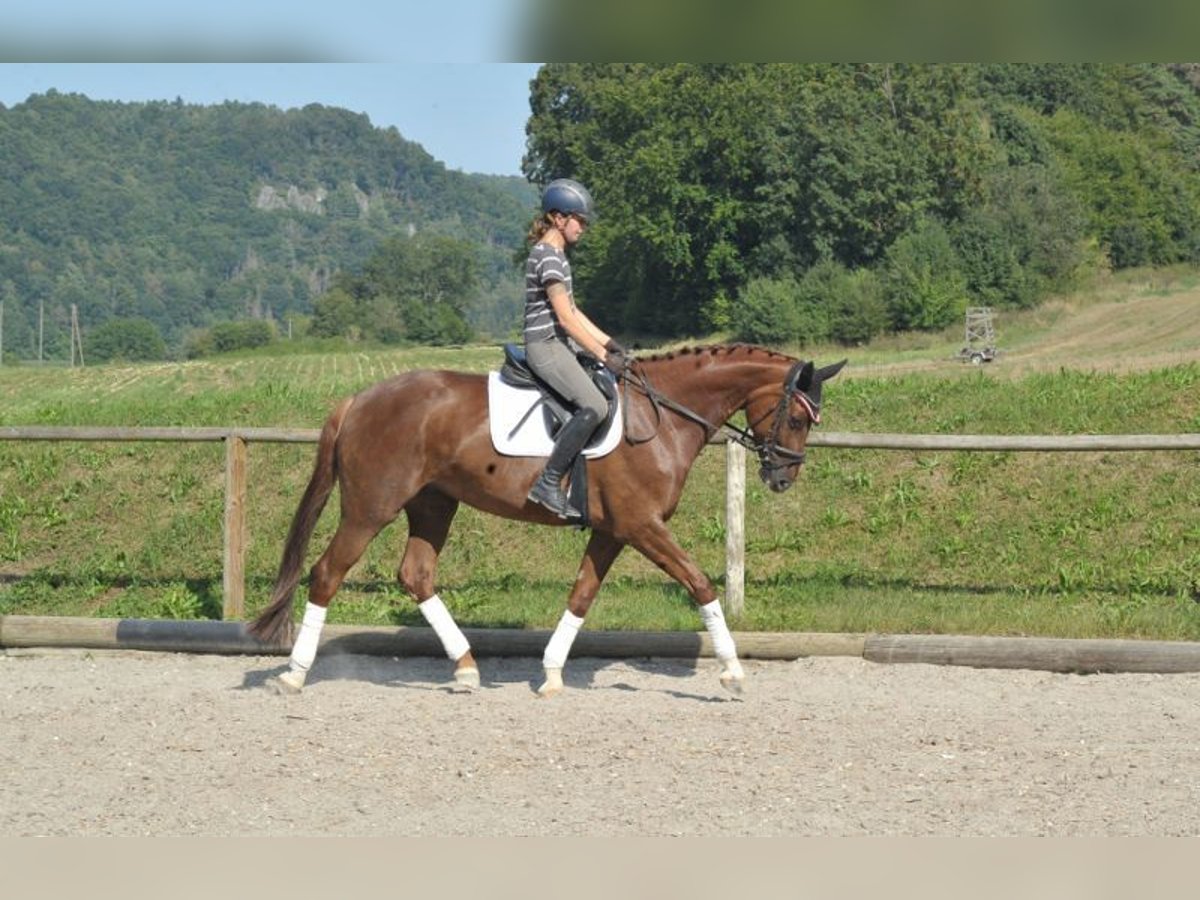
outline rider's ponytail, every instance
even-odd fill
[[[549,212],[535,217],[531,224],[527,236],[527,242],[531,245],[538,243],[548,230],[554,227]]]

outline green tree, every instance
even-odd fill
[[[968,76],[962,68],[921,66],[673,65],[607,65],[559,64],[543,67],[534,83],[526,171],[535,182],[570,174],[591,185],[601,207],[601,219],[577,255],[586,299],[602,319],[631,330],[686,334],[725,315],[724,305],[752,279],[801,272],[827,257],[854,268],[873,262],[923,215],[955,216],[979,195],[981,167],[990,154],[978,106],[961,99]]]
[[[466,316],[479,287],[479,264],[471,244],[441,235],[419,233],[413,236],[394,236],[380,244],[359,272],[340,275],[335,288],[317,301],[313,326],[314,334],[359,336],[385,343],[447,344],[468,341],[473,335]]]
[[[637,65],[549,65],[540,70],[532,89],[528,173],[538,183],[566,174],[587,182],[599,204],[599,219],[578,251],[576,264],[586,307],[615,328],[677,334],[695,333],[709,317],[705,311],[716,298],[734,295],[747,278],[743,249],[759,240],[761,200],[754,194],[763,183],[762,161],[754,140],[767,126],[758,115],[757,68],[748,66]]]
[[[275,328],[272,322],[264,320],[245,320],[241,321],[219,323],[211,328],[213,351],[220,353],[265,346],[275,339]]]
[[[243,320],[239,321],[218,323],[209,329],[196,331],[188,335],[185,344],[185,355],[189,358],[195,358],[217,353],[224,353],[266,346],[276,339],[275,323],[265,320]]]
[[[742,289],[731,311],[731,322],[735,337],[741,340],[768,345],[795,343],[801,339],[805,325],[799,302],[799,285],[790,275],[779,278],[760,277],[752,280]]]
[[[145,319],[114,318],[88,332],[85,344],[85,361],[104,362],[119,360],[132,362],[163,360],[166,355],[166,346],[160,333],[153,323]]]
[[[353,329],[361,334],[360,317],[360,308],[351,294],[342,287],[336,287],[322,295],[316,300],[311,330],[312,335],[320,337],[350,337]]]
[[[1163,264],[1200,259],[1200,222],[1195,212],[1200,208],[1200,187],[1195,173],[1173,164],[1163,135],[1152,130],[1141,132],[1113,132],[1074,112],[1058,111],[1047,123],[1063,165],[1067,182],[1087,212],[1090,230],[1109,250],[1113,265],[1119,268],[1151,264]]]
[[[961,318],[967,304],[967,283],[945,228],[937,220],[925,219],[891,246],[884,261],[883,274],[884,291],[893,330],[935,330],[948,326]]]
[[[865,268],[852,271],[832,262],[830,276],[823,278],[825,303],[828,319],[828,336],[839,343],[853,345],[865,343],[886,330],[889,323],[888,311],[879,277],[874,270]]]

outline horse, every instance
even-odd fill
[[[404,372],[341,400],[322,426],[313,471],[290,526],[270,600],[246,630],[265,644],[292,648],[288,670],[271,681],[277,692],[299,693],[312,664],[329,603],[373,537],[404,512],[409,534],[397,575],[454,662],[454,681],[468,689],[479,687],[479,670],[469,644],[435,590],[437,562],[460,503],[512,520],[559,526],[571,524],[526,498],[545,460],[498,454],[489,435],[486,375],[427,369]],[[786,491],[798,477],[811,427],[819,422],[822,385],[838,373],[847,360],[823,368],[754,344],[722,344],[689,348],[631,360],[621,375],[625,434],[618,448],[586,465],[590,536],[562,617],[546,646],[539,697],[552,697],[563,690],[562,671],[572,643],[609,569],[625,546],[632,546],[684,587],[696,603],[720,664],[720,683],[732,692],[742,691],[744,674],[714,586],[668,530],[690,470],[705,445],[722,429],[758,454],[760,476],[772,492]],[[293,640],[292,608],[310,538],[336,483],[340,493],[340,520],[330,542],[310,572],[308,600],[299,632]],[[748,427],[736,427],[727,420],[742,410]]]

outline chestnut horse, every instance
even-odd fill
[[[311,535],[336,482],[340,490],[341,519],[328,546],[311,571],[308,601],[287,672],[272,681],[276,690],[298,692],[313,661],[328,604],[371,540],[403,511],[408,519],[408,539],[397,576],[442,642],[460,684],[477,687],[480,677],[468,643],[435,591],[436,564],[460,502],[505,518],[550,525],[568,524],[526,497],[545,460],[499,455],[490,441],[486,376],[448,371],[419,370],[402,373],[343,400],[323,425],[313,473],[293,519],[269,604],[247,629],[262,641],[283,646],[293,639],[292,605]],[[611,565],[626,544],[635,548],[685,587],[696,602],[720,662],[722,684],[737,692],[744,675],[714,587],[666,527],[681,497],[689,470],[706,444],[722,428],[759,454],[761,476],[773,492],[785,491],[798,476],[810,427],[818,421],[822,384],[837,374],[846,361],[823,368],[756,346],[736,344],[683,350],[637,360],[624,372],[625,439],[612,453],[588,462],[590,538],[562,618],[546,649],[541,697],[562,690],[561,671],[571,645]],[[736,429],[726,421],[741,409],[749,427]]]

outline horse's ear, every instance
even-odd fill
[[[800,390],[807,393],[813,386],[815,373],[815,368],[813,362],[809,361],[804,364],[796,378],[795,386]]]
[[[843,359],[842,361],[824,367],[815,373],[816,379],[823,382],[835,377],[847,363],[849,359]]]

